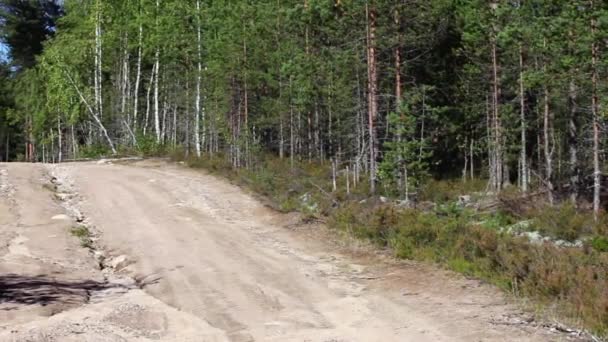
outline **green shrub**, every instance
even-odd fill
[[[92,159],[110,156],[112,154],[111,150],[107,146],[99,144],[92,145],[85,145],[80,148],[79,155],[83,158],[88,158]]]
[[[538,231],[543,235],[568,241],[575,241],[585,234],[593,233],[595,224],[593,217],[590,213],[583,213],[578,210],[570,203],[566,203],[555,207],[547,206],[539,210],[532,212],[533,222],[532,228]]]
[[[608,237],[602,236],[595,236],[591,241],[591,245],[593,249],[599,252],[608,252]]]
[[[73,236],[78,238],[80,241],[81,246],[87,248],[91,248],[93,242],[91,238],[90,232],[87,227],[83,226],[78,226],[76,227],[72,227],[71,231],[70,231]]]
[[[143,156],[148,157],[155,157],[165,155],[167,152],[166,146],[162,144],[157,143],[156,138],[150,134],[146,135],[140,134],[137,138],[137,142],[138,150]]]
[[[437,203],[442,203],[450,201],[456,201],[460,195],[470,195],[483,192],[487,186],[487,181],[481,179],[469,180],[465,182],[459,179],[453,180],[430,180],[425,184],[424,184],[420,190],[419,200],[424,201],[429,201]]]

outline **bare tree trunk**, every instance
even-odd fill
[[[493,37],[491,45],[492,59],[492,103],[492,120],[494,131],[494,182],[495,180],[494,190],[499,191],[502,189],[504,176],[503,174],[502,131],[499,107],[499,88],[498,69],[496,37]]]
[[[401,70],[401,54],[398,46],[395,50],[395,94],[396,98],[395,107],[397,112],[401,111],[402,93]]]
[[[280,159],[284,159],[285,142],[284,133],[284,113],[282,109],[283,92],[282,77],[280,73],[279,74],[279,112],[279,149],[279,155]]]
[[[328,150],[327,152],[328,156],[332,156],[342,158],[341,153],[340,142],[338,145],[337,152],[335,146],[334,131],[333,133],[334,127],[333,123],[334,117],[332,107],[332,101],[333,101],[331,93],[331,88],[329,94],[329,98],[327,106],[328,122],[327,121],[328,143]],[[340,120],[338,117],[338,127],[340,127]]]
[[[289,102],[290,100],[290,134],[290,164],[292,171],[294,167],[294,166],[295,142],[295,133],[294,118],[293,97],[292,90],[293,76],[290,75],[289,84],[290,93],[290,97]]]
[[[527,177],[527,152],[526,148],[527,143],[526,134],[527,124],[526,126],[525,103],[524,76],[524,72],[523,49],[520,43],[519,50],[519,73],[520,71],[519,80],[519,86],[520,108],[521,142],[520,170],[520,179],[521,191],[525,193],[528,191],[528,185],[529,181]]]
[[[491,106],[490,99],[489,95],[486,95],[486,138],[488,142],[487,144],[488,162],[488,174],[489,179],[488,186],[494,190],[495,190],[496,180],[496,176],[495,161],[496,155],[494,152],[495,148],[493,135],[494,133],[492,119],[493,116]]]
[[[307,134],[308,162],[312,162],[313,143],[312,132],[312,113],[308,110],[307,117],[307,128],[308,126]]]
[[[347,164],[345,172],[346,178],[346,194],[349,195],[350,195],[350,170],[348,165]]]
[[[130,58],[128,42],[128,33],[125,33],[124,44],[124,51],[122,58],[123,60],[121,73],[122,77],[120,89],[121,89],[121,106],[120,110],[122,115],[125,116],[130,115],[127,112],[127,102],[129,95],[129,85],[128,87],[129,79],[129,72],[130,74],[129,65],[129,60]]]
[[[113,154],[116,154],[117,152],[114,146],[113,142],[109,136],[107,131],[100,118],[81,92],[74,80],[68,72],[64,70],[64,74],[65,73],[68,79],[75,89],[83,104],[84,103],[87,110],[99,127],[102,133],[109,145],[111,149]]]
[[[61,119],[59,116],[57,125],[58,139],[58,162],[61,163],[63,158],[62,152],[63,148],[62,135],[61,123]]]
[[[544,151],[545,157],[546,177],[545,182],[547,186],[548,190],[548,199],[550,204],[553,205],[554,201],[553,192],[553,185],[552,181],[553,173],[553,149],[551,145],[551,123],[550,116],[549,95],[549,91],[547,86],[545,84],[543,94],[544,101],[543,122],[543,129]]]
[[[425,130],[426,108],[426,91],[424,87],[423,89],[422,100],[422,109],[421,124],[420,137],[419,144],[418,159],[419,163],[422,162],[423,157],[423,153],[425,134]]]
[[[244,93],[244,105],[243,103],[244,109],[244,120],[245,142],[245,155],[246,167],[248,167],[247,162],[249,159],[249,132],[250,132],[248,124],[249,112],[249,102],[247,68],[247,46],[246,41],[243,41],[243,58],[245,70],[244,75],[244,81],[243,85]],[[239,127],[239,136],[242,129]]]
[[[369,154],[370,166],[369,170],[370,176],[370,192],[375,194],[376,172],[376,159],[377,155],[376,148],[377,140],[375,123],[377,116],[377,72],[375,39],[376,41],[376,16],[375,9],[370,9],[366,2],[367,36],[367,54],[368,76],[368,113],[369,145]]]
[[[200,0],[197,0],[196,4],[197,12],[197,71],[195,103],[195,125],[194,129],[195,141],[195,148],[197,157],[201,156],[200,126],[201,103],[201,88],[202,66],[201,28],[200,9]]]
[[[331,159],[332,171],[332,192],[336,192],[337,190],[337,179],[336,181],[337,166],[336,159],[334,158]]]
[[[550,95],[548,87],[545,82],[543,85],[543,100],[544,104],[543,119],[543,133],[546,175],[545,183],[546,183],[548,190],[548,200],[551,206],[554,204],[554,192],[552,179],[553,175],[553,147],[551,146],[552,138],[552,124],[549,100],[550,99]],[[546,73],[545,63],[543,61],[543,69]],[[546,48],[546,38],[543,43]]]
[[[155,75],[155,66],[153,66],[151,73],[150,79],[148,85],[146,97],[146,112],[144,122],[143,133],[144,137],[147,133],[147,128],[149,123],[150,105],[150,99],[151,91],[153,86]]]
[[[159,71],[160,67],[160,60],[159,62],[160,54],[160,50],[158,47],[155,54],[155,61],[154,66],[155,70],[154,87],[154,119],[155,127],[154,125],[156,136],[156,143],[159,144],[161,143],[161,132],[159,106],[159,81],[160,75]]]
[[[465,138],[465,142],[463,146],[464,156],[464,164],[462,172],[462,178],[463,182],[466,182],[468,173],[468,165],[469,159],[468,152],[469,146],[468,142],[468,138],[469,137]]]
[[[591,32],[594,39],[591,46],[592,54],[592,105],[593,127],[593,157],[594,177],[593,208],[595,220],[599,218],[600,205],[601,178],[600,159],[599,114],[598,84],[598,69],[597,65],[598,55],[598,46],[595,37],[597,30],[597,22],[594,16],[592,16],[591,23]],[[590,2],[592,10],[595,10],[594,1],[592,0]]]
[[[568,126],[569,165],[570,167],[570,183],[571,187],[570,192],[570,198],[572,203],[576,205],[578,200],[579,184],[578,148],[578,132],[576,119],[577,111],[577,107],[576,103],[577,93],[576,85],[573,79],[570,80],[568,96],[570,111]]]
[[[185,97],[186,95],[185,101],[186,105],[185,106],[185,120],[184,139],[184,143],[186,151],[185,152],[187,158],[190,154],[190,120],[191,122],[190,113],[190,81],[189,77],[186,77],[186,83],[185,87],[186,91]]]
[[[471,139],[470,148],[470,155],[469,153],[470,159],[470,178],[472,181],[475,177],[474,167],[474,139]]]
[[[133,126],[133,130],[136,131],[137,130],[138,110],[139,91],[141,76],[142,51],[143,39],[143,27],[140,22],[139,29],[138,46],[137,69],[135,84],[134,95],[133,115],[134,119]],[[138,142],[134,141],[135,145]]]
[[[162,106],[162,110],[161,129],[161,142],[164,144],[166,141],[167,121],[167,112],[168,108],[167,99],[167,95],[165,94]]]
[[[95,105],[96,115],[100,121],[103,117],[103,98],[102,86],[103,82],[102,77],[102,61],[101,20],[101,0],[97,0],[95,27],[95,72],[94,81]]]
[[[317,159],[319,159],[323,160],[323,156],[320,139],[320,132],[319,134],[320,126],[320,122],[318,104],[316,97],[315,96],[314,115],[314,121],[315,119],[314,128],[314,138],[315,150]]]
[[[76,140],[75,133],[74,125],[72,123],[71,128],[71,137],[72,143],[71,141],[72,147],[72,159],[77,159],[78,151],[77,153],[78,147],[78,145]]]
[[[154,93],[154,115],[155,123],[156,143],[159,144],[161,143],[160,118],[159,117],[159,85],[160,71],[159,73],[160,65],[160,47],[157,46],[156,49],[154,63],[155,72]],[[157,9],[156,18],[156,25],[155,25],[157,33],[159,32],[159,25],[158,18],[160,10],[160,0],[156,0],[156,11]]]
[[[172,138],[172,142],[174,149],[177,145],[177,104],[174,104],[173,109],[173,117]]]

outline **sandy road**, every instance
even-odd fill
[[[273,212],[236,187],[207,174],[156,161],[147,161],[125,165],[82,163],[52,167],[51,171],[64,182],[70,182],[78,193],[77,207],[101,235],[97,245],[109,260],[119,260],[110,276],[137,280],[140,288],[132,286],[92,303],[85,301],[79,308],[66,307],[65,311],[44,322],[8,325],[0,340],[19,340],[23,335],[37,341],[64,341],[70,333],[58,328],[70,324],[81,324],[78,341],[142,341],[146,340],[183,341],[545,341],[566,340],[565,336],[527,325],[512,325],[512,319],[520,317],[518,311],[495,289],[425,265],[387,263],[376,257],[357,257],[335,244],[323,240],[329,236],[321,227],[285,228],[288,217]],[[4,165],[8,173],[31,179],[29,183],[16,181],[17,188],[38,187],[33,184],[42,166]],[[51,337],[56,330],[61,330],[64,338]],[[26,202],[13,201],[13,207],[25,206]],[[110,329],[111,335],[100,333],[100,329]],[[52,212],[39,214],[48,219]],[[34,336],[48,336],[37,340]]]

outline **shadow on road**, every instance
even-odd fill
[[[45,275],[35,276],[27,276],[12,274],[7,275],[0,275],[0,304],[33,305],[40,305],[45,306],[51,304],[74,304],[86,302],[90,296],[91,292],[105,290],[111,288],[118,288],[122,287],[121,285],[109,284],[91,280],[79,281],[72,281],[58,280]],[[13,310],[16,308],[0,308],[0,310]]]

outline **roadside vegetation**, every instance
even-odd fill
[[[92,246],[93,242],[91,238],[91,234],[89,230],[86,226],[80,225],[72,227],[70,231],[71,235],[79,239],[80,241],[81,247],[86,248],[92,248]]]
[[[262,196],[278,211],[301,211],[305,220],[325,220],[329,228],[372,243],[380,248],[389,250],[395,257],[436,263],[464,275],[492,283],[514,296],[532,299],[539,314],[563,320],[567,324],[586,328],[599,335],[605,335],[608,328],[608,223],[605,216],[595,222],[592,212],[578,209],[569,204],[550,207],[541,196],[527,197],[516,191],[509,192],[496,196],[485,192],[485,182],[440,181],[432,180],[421,188],[420,196],[409,203],[400,200],[387,187],[382,194],[371,195],[368,191],[364,179],[357,185],[350,184],[350,192],[346,193],[346,178],[344,173],[338,174],[336,191],[333,191],[332,165],[303,162],[291,166],[289,160],[268,156],[260,158],[252,169],[233,168],[230,162],[222,156],[200,158],[185,158],[177,152],[172,158],[229,180]],[[470,197],[469,202],[464,203],[462,197]]]

